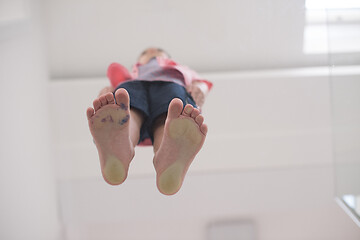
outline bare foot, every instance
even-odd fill
[[[112,93],[105,94],[94,100],[93,104],[94,108],[87,108],[87,116],[90,130],[97,148],[100,160],[102,174],[106,182],[112,185],[118,185],[125,181],[131,160],[134,156],[134,147],[129,137],[129,121],[130,117],[129,108],[129,95],[125,89],[120,89],[115,92],[116,104]]]
[[[159,148],[154,157],[154,164],[157,174],[157,186],[160,192],[166,195],[172,195],[179,191],[183,182],[186,173],[191,163],[203,145],[207,132],[207,126],[203,123],[204,119],[199,110],[189,104],[185,106],[184,111],[182,101],[179,99],[174,99],[170,102],[167,118],[165,123],[163,140]]]

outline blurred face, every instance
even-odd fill
[[[138,59],[138,63],[143,64],[145,64],[149,62],[152,58],[156,57],[160,57],[169,58],[169,57],[162,49],[156,48],[149,48],[142,52]]]

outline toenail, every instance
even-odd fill
[[[186,114],[190,114],[192,109],[191,107],[185,107],[184,111],[185,111]]]

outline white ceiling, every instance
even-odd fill
[[[167,50],[176,61],[189,66],[200,72],[236,71],[247,69],[259,69],[313,66],[323,66],[328,64],[329,60],[326,53],[314,54],[305,54],[303,50],[304,46],[304,29],[306,25],[305,0],[241,0],[200,0],[196,1],[188,0],[178,1],[156,0],[124,0],[120,1],[112,0],[105,1],[95,0],[69,0],[55,1],[43,1],[45,32],[51,78],[101,77],[105,75],[107,66],[113,61],[117,61],[130,68],[141,51],[148,46],[158,46]],[[353,53],[337,53],[338,64],[347,64],[349,56],[353,62],[360,62],[359,54]],[[320,45],[327,45],[327,39],[325,35]],[[324,28],[326,34],[326,25],[320,24]]]

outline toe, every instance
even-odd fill
[[[99,99],[95,99],[93,102],[94,110],[96,111],[100,109],[101,105],[101,103]]]
[[[204,117],[202,115],[198,115],[195,119],[195,121],[200,127],[202,125],[204,121]]]
[[[207,134],[208,130],[208,128],[206,124],[202,124],[200,127],[201,132],[205,135]]]
[[[176,118],[180,116],[183,108],[183,104],[181,100],[177,98],[175,98],[170,102],[168,110],[167,118],[171,119]]]
[[[108,104],[106,97],[106,95],[103,95],[99,97],[99,99],[101,103],[102,106],[104,106]]]
[[[187,104],[184,109],[183,111],[183,115],[187,116],[191,116],[192,110],[193,112],[194,108],[192,105],[188,104]]]
[[[191,117],[195,119],[198,115],[199,117],[200,111],[200,110],[195,108],[194,109],[191,114]]]
[[[106,99],[109,104],[114,104],[115,102],[114,97],[112,93],[107,93],[105,96]]]
[[[118,105],[126,110],[128,108],[129,104],[129,95],[127,91],[123,88],[119,88],[115,93],[115,98],[117,105]]]
[[[89,119],[94,115],[94,109],[90,107],[89,107],[86,112],[88,120]]]

